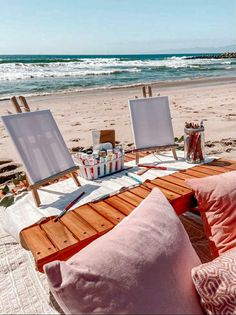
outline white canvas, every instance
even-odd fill
[[[129,100],[129,107],[133,134],[135,146],[136,149],[140,149],[170,145],[174,145],[174,137],[173,130],[170,113],[168,98],[166,95],[162,97],[155,97],[139,99]]]
[[[26,170],[26,172],[32,184],[34,184],[44,179],[75,166],[75,165],[54,119],[50,111],[48,110],[44,110],[42,111],[37,111],[6,116],[2,116],[3,122],[18,152],[20,158]]]

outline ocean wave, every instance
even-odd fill
[[[186,60],[187,56],[178,57],[174,56],[169,58],[157,59],[158,58],[150,59],[124,58],[86,58],[82,59],[78,58],[64,59],[55,58],[52,60],[42,59],[42,60],[35,58],[34,61],[26,62],[22,59],[16,61],[16,59],[11,60],[11,62],[1,61],[0,64],[0,74],[8,70],[13,71],[16,67],[18,72],[22,68],[31,70],[44,68],[44,71],[49,71],[53,69],[57,71],[75,69],[85,70],[84,69],[98,70],[110,68],[140,68],[157,67],[182,68],[201,65],[216,64],[230,64],[230,61],[227,61],[219,59],[187,59]]]
[[[39,63],[37,64],[46,63],[44,64],[63,62],[61,63],[79,62],[83,62],[83,59],[77,58],[69,59],[71,58],[38,58],[40,59],[34,58],[30,58],[32,59],[26,58],[6,58],[4,59],[0,59],[0,64],[10,64],[19,63],[30,64],[34,64]]]
[[[222,61],[222,64],[232,64],[232,61]]]
[[[9,72],[8,74],[4,73],[5,74],[0,75],[0,81],[9,81],[22,80],[26,80],[40,78],[53,78],[74,77],[79,77],[96,76],[100,76],[115,75],[125,73],[134,73],[142,71],[139,69],[118,69],[108,70],[102,69],[104,70],[86,70],[82,71],[66,72],[43,72],[45,71],[38,72],[22,73],[16,72],[18,73],[13,73]]]
[[[175,56],[171,56],[173,57],[169,57],[168,59],[173,60],[182,60],[187,58],[191,58],[193,56],[180,56],[182,57]]]

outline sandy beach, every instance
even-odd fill
[[[198,121],[205,118],[205,126],[206,152],[212,155],[223,156],[229,158],[236,158],[236,78],[211,78],[207,79],[198,79],[182,81],[160,83],[152,85],[153,92],[153,96],[162,95],[168,95],[169,99],[175,137],[179,137],[183,135],[183,130],[185,121]],[[115,129],[116,133],[116,140],[125,146],[132,147],[133,143],[130,122],[128,107],[128,99],[132,99],[136,97],[141,97],[141,86],[136,86],[127,88],[107,89],[89,90],[73,93],[28,97],[27,99],[32,111],[39,109],[50,109],[70,150],[79,150],[80,147],[89,147],[92,143],[91,131],[94,129]],[[0,158],[12,158],[17,162],[17,158],[12,145],[1,121],[0,123]],[[6,115],[10,113],[14,113],[14,109],[8,100],[0,101],[0,115]]]

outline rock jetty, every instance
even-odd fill
[[[186,58],[187,59],[227,59],[236,58],[236,52],[226,52],[228,53],[216,54],[212,54],[202,55],[194,56]]]

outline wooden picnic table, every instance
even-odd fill
[[[159,178],[152,180],[148,180],[139,186],[99,201],[80,206],[74,210],[70,211],[57,222],[54,222],[54,217],[48,218],[40,224],[33,225],[21,231],[21,236],[24,246],[30,250],[35,260],[36,266],[39,271],[43,272],[43,265],[56,259],[61,260],[66,260],[97,238],[106,233],[110,230],[137,207],[144,198],[146,198],[154,187],[158,187],[165,195],[175,210],[178,215],[192,210],[197,206],[192,191],[186,183],[184,179],[199,178],[214,175],[236,170],[236,161],[232,161],[224,159],[219,159],[207,164],[196,166],[190,169],[178,172]],[[135,159],[135,154],[131,153],[126,155],[125,161],[130,161]],[[141,153],[144,157],[146,153]]]

